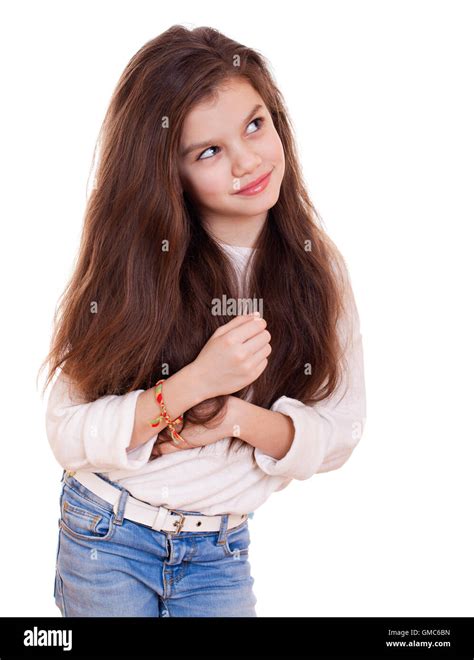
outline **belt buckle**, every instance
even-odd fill
[[[179,534],[184,524],[186,516],[185,515],[181,513],[176,511],[170,510],[170,513],[180,516],[180,518],[179,522],[176,521],[172,524],[177,525],[177,529],[176,530],[171,532],[173,534]]]

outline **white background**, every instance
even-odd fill
[[[0,616],[60,616],[53,599],[61,470],[49,447],[44,426],[45,403],[36,382],[38,369],[48,350],[55,306],[71,271],[78,246],[95,141],[114,87],[129,58],[147,41],[174,24],[209,25],[267,56],[295,126],[305,182],[327,229],[348,260],[364,342],[368,413],[365,434],[350,459],[341,469],[293,483],[269,498],[250,521],[251,541],[250,558],[259,616],[473,616],[473,501],[472,258],[474,118],[473,75],[473,2],[453,1],[249,2],[44,1],[40,2],[2,2],[0,16],[2,71],[1,136],[2,399]]]

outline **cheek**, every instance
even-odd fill
[[[284,165],[285,160],[283,146],[277,132],[274,130],[269,146],[269,156],[272,162],[276,164]]]
[[[195,167],[196,171],[193,177],[193,186],[196,194],[202,197],[211,197],[215,195],[219,195],[229,188],[229,175],[221,168],[214,166],[207,167],[207,164],[203,164],[200,168],[199,164]]]

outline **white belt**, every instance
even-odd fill
[[[182,531],[194,531],[199,532],[220,531],[222,515],[188,515],[177,512],[162,506],[154,506],[137,499],[129,494],[126,501],[123,517],[148,526],[157,531],[169,531],[175,533]],[[84,486],[103,499],[113,505],[114,511],[116,513],[122,491],[93,473],[82,471],[66,471],[65,475],[71,476]],[[233,528],[242,523],[243,520],[248,518],[248,514],[229,514],[227,529]]]

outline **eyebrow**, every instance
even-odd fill
[[[210,140],[193,144],[181,151],[181,157],[184,157],[194,151],[208,146],[219,141],[214,139],[210,139]],[[263,106],[260,104],[256,104],[249,114],[246,117],[243,121],[242,124],[248,123],[252,117],[258,110],[263,109]]]

